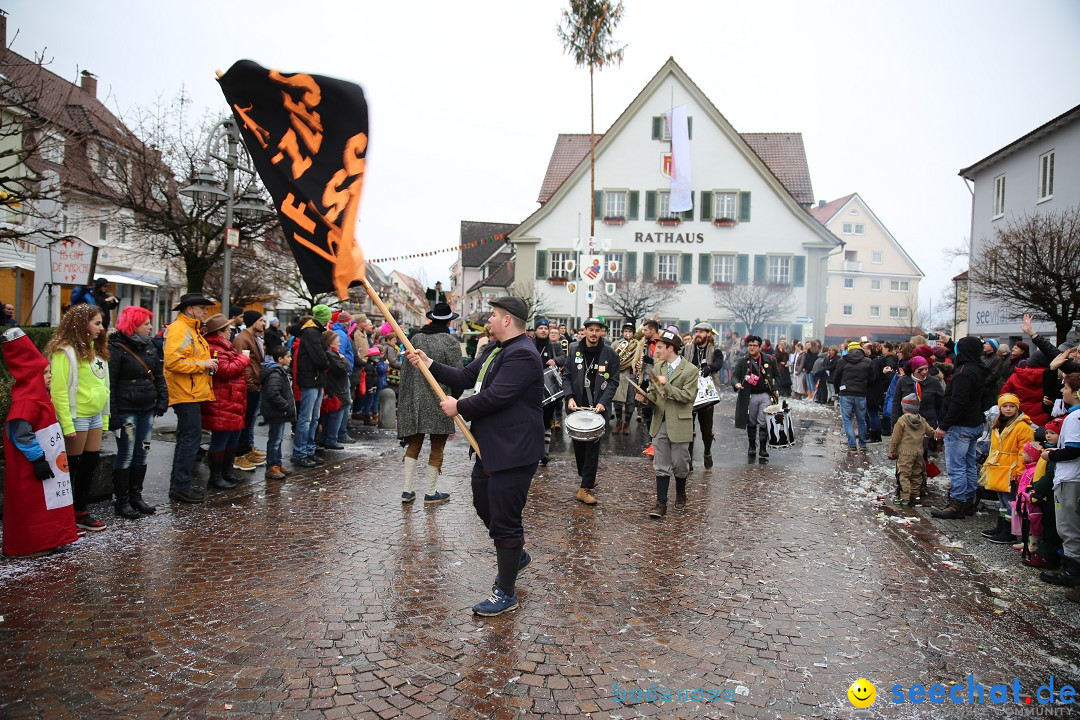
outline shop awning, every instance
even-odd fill
[[[22,260],[17,260],[11,261],[0,262],[0,268],[16,268],[28,271],[35,271],[36,267],[33,262]]]
[[[147,282],[138,277],[123,273],[99,273],[95,273],[95,278],[105,278],[112,284],[121,284],[155,289],[159,286],[153,283]]]

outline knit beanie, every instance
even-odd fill
[[[921,403],[919,398],[915,393],[911,393],[903,398],[901,402],[902,410],[907,413],[918,413],[920,409]]]
[[[264,316],[256,310],[248,310],[243,313],[243,323],[245,327],[250,328]]]
[[[324,326],[329,323],[332,316],[332,309],[323,304],[313,306],[312,315],[315,321]]]
[[[999,342],[995,339],[991,338],[984,341],[991,346],[996,354],[999,348]]]
[[[925,357],[919,356],[913,357],[909,363],[910,370],[913,372],[921,367],[925,367],[929,364]]]
[[[1023,450],[1028,462],[1034,462],[1039,459],[1042,451],[1040,447],[1032,442],[1027,442],[1024,446]]]

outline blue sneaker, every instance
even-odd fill
[[[401,502],[404,504],[412,503],[416,498],[415,492],[402,492],[401,497]]]
[[[517,609],[518,605],[516,593],[512,595],[508,595],[499,587],[495,587],[488,598],[473,607],[473,612],[478,615],[487,617],[492,616],[496,616]]]
[[[431,495],[425,493],[424,499],[425,505],[433,505],[440,504],[450,501],[450,495],[442,492],[437,492]]]

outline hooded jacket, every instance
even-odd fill
[[[211,353],[216,353],[218,367],[213,377],[213,390],[215,399],[211,402],[203,403],[201,407],[203,428],[212,431],[224,431],[229,432],[244,429],[246,422],[247,385],[245,378],[245,370],[250,363],[250,359],[240,354],[228,339],[218,333],[213,333],[207,340]]]
[[[309,388],[324,388],[326,380],[326,372],[329,367],[329,359],[326,354],[326,346],[322,338],[325,327],[313,319],[304,323],[299,336],[298,347],[295,358],[294,373],[298,389]]]
[[[110,385],[111,417],[143,413],[153,409],[159,417],[168,409],[169,399],[161,359],[155,346],[148,337],[137,335],[128,335],[118,330],[109,337],[110,359],[109,363]]]
[[[1013,478],[1018,478],[1024,471],[1022,452],[1023,446],[1034,438],[1030,419],[1021,411],[1013,420],[999,428],[1000,420],[996,423],[991,436],[991,449],[982,469],[986,474],[986,489],[990,491],[1009,492]]]
[[[262,397],[261,408],[262,414],[267,423],[291,422],[295,420],[297,414],[291,376],[287,370],[272,358],[267,358],[263,363],[260,369],[260,376]]]
[[[15,328],[5,332],[0,342],[4,363],[14,379],[4,435],[5,462],[3,521],[3,554],[9,556],[23,556],[72,543],[77,540],[64,438],[44,380],[44,370],[49,364],[21,329]],[[48,461],[55,478],[43,481],[36,478],[33,463],[43,458]]]
[[[981,361],[983,343],[978,337],[966,336],[957,343],[956,367],[946,388],[944,400],[944,415],[938,426],[940,430],[947,430],[953,426],[966,427],[982,427],[984,420],[981,401],[987,370]]]
[[[203,402],[214,399],[209,372],[197,363],[211,359],[207,343],[200,331],[201,322],[182,313],[168,326],[165,336],[163,355],[163,361],[170,406],[180,403]]]
[[[1044,388],[1043,378],[1045,369],[1040,367],[1017,367],[1002,387],[999,395],[1009,393],[1015,394],[1020,400],[1020,410],[1039,426],[1044,426],[1050,419],[1043,406]]]
[[[870,387],[873,364],[861,349],[855,349],[848,352],[838,363],[837,369],[833,377],[833,382],[838,394],[842,396],[866,396]]]

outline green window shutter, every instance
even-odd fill
[[[736,279],[738,284],[745,285],[749,283],[749,255],[745,254],[739,254],[737,257],[737,275]]]
[[[684,221],[693,221],[694,217],[693,202],[693,190],[690,194],[692,204],[691,208],[681,213],[681,216]]]
[[[628,252],[625,257],[625,271],[624,276],[627,281],[635,281],[637,278],[637,251],[633,252]]]
[[[536,279],[547,279],[548,275],[548,251],[538,249],[536,252]]]
[[[687,118],[688,132],[688,139],[692,139],[692,117],[688,116]]]
[[[705,253],[701,253],[699,256],[699,284],[711,284],[712,279],[711,274],[711,254]]]
[[[639,204],[639,191],[629,191],[628,208],[628,220],[638,220]]]
[[[681,255],[680,262],[681,262],[680,283],[683,284],[691,284],[693,280],[692,272],[693,268],[693,253],[685,253]]]
[[[738,220],[741,222],[749,222],[751,218],[751,193],[748,191],[744,192],[740,192],[738,198],[739,210],[739,215]]]
[[[657,191],[646,191],[646,199],[645,220],[657,220],[657,215],[658,195]]]
[[[765,285],[767,274],[767,256],[763,255],[754,255],[754,284],[761,285]]]
[[[594,213],[596,219],[602,219],[604,216],[604,208],[603,204],[604,200],[604,193],[601,189],[594,192]]]
[[[793,274],[795,287],[805,287],[806,261],[806,256],[794,256],[794,269]]]
[[[652,252],[645,252],[643,262],[643,280],[649,282],[655,282],[656,254]]]
[[[663,122],[664,120],[663,116],[652,116],[652,140],[660,140],[662,137]]]
[[[700,191],[700,220],[705,221],[711,221],[713,218],[713,195],[712,191]]]

